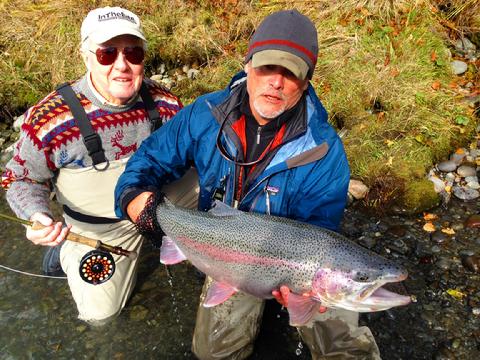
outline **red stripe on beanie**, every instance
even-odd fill
[[[255,48],[261,46],[272,44],[277,45],[281,45],[291,47],[297,50],[298,50],[308,56],[314,65],[316,64],[316,57],[312,52],[296,43],[287,40],[275,39],[270,39],[268,40],[255,42],[249,47],[248,52],[249,53]]]

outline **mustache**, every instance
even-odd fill
[[[266,88],[260,89],[257,92],[257,97],[258,95],[263,96],[271,96],[279,98],[282,100],[283,100],[287,99],[282,90],[277,90],[267,87]]]

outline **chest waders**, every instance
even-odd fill
[[[64,83],[56,89],[68,105],[83,138],[83,142],[92,161],[93,168],[87,169],[60,169],[58,179],[57,198],[62,205],[64,213],[74,220],[84,223],[93,224],[100,226],[109,226],[123,221],[115,217],[111,210],[113,199],[113,195],[109,189],[104,188],[101,184],[109,185],[115,182],[123,171],[127,159],[116,160],[111,162],[106,158],[100,137],[93,128],[82,105],[69,83]],[[103,283],[112,277],[116,269],[114,259],[109,253],[98,250],[92,250],[82,257],[79,270],[82,280],[95,285]],[[139,91],[152,126],[152,131],[161,126],[162,121],[146,85],[143,81]],[[83,185],[84,191],[90,191],[96,201],[95,205],[86,200],[92,197],[83,197],[79,199],[72,195],[81,190]]]

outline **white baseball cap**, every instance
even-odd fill
[[[89,12],[84,20],[83,20],[81,28],[81,41],[83,42],[89,37],[95,44],[101,44],[117,36],[128,34],[133,35],[145,41],[146,39],[141,28],[140,21],[137,15],[128,10],[118,7],[105,7],[95,9]]]

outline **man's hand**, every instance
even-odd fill
[[[31,216],[30,221],[35,223],[31,226],[27,227],[26,235],[27,239],[37,245],[48,246],[56,246],[60,244],[66,237],[72,225],[63,226],[62,222],[55,222],[49,216],[41,212],[37,212]]]
[[[138,217],[145,207],[145,205],[149,197],[152,193],[153,192],[143,192],[132,200],[127,206],[127,214],[132,221],[132,222],[136,223],[138,218]]]
[[[284,307],[288,307],[288,298],[290,294],[290,289],[286,286],[284,285],[280,287],[280,290],[274,290],[273,289],[272,294],[277,301],[278,302]],[[327,307],[323,306],[320,306],[319,311],[321,313],[323,313],[327,311]],[[303,296],[307,296],[309,295],[305,295]]]

